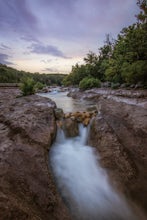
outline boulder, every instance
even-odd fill
[[[73,113],[66,113],[65,115],[64,113],[64,118],[70,118],[72,114]]]
[[[79,135],[78,123],[74,120],[73,120],[70,118],[65,118],[62,122],[62,127],[64,131],[66,137],[75,137]]]
[[[82,122],[84,126],[87,126],[89,124],[90,120],[90,118],[85,118]]]
[[[66,119],[68,118],[73,120],[74,121],[78,122],[79,123],[83,123],[84,126],[87,126],[89,123],[92,117],[95,117],[97,113],[97,111],[92,111],[90,112],[86,111],[88,112],[83,111],[85,112],[81,112],[77,111],[79,112],[67,113],[65,114],[64,117]]]
[[[54,111],[55,114],[55,118],[58,120],[62,119],[64,116],[64,114],[63,109],[59,108],[56,108]]]

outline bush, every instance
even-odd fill
[[[27,95],[31,95],[35,93],[35,80],[34,82],[33,78],[29,77],[27,77],[23,79],[21,85],[20,83],[20,88],[22,92],[22,95],[26,96]]]
[[[86,77],[82,79],[79,84],[79,88],[84,90],[96,87],[100,87],[100,83],[101,84],[99,80],[100,79],[98,79],[91,77]]]
[[[44,86],[45,85],[40,82],[37,82],[35,85],[35,90],[38,90],[36,91],[43,89]]]

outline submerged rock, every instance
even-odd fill
[[[89,126],[88,125],[90,122],[91,118],[95,117],[97,113],[96,109],[95,111],[89,111],[79,112],[79,111],[71,113],[66,113],[64,116],[65,119],[69,119],[68,118],[72,120],[73,121],[77,121],[75,122],[81,123],[85,126]]]
[[[0,110],[0,174],[1,178],[0,185],[0,219],[3,220],[19,220],[34,219],[46,220],[50,219],[55,220],[62,219],[70,219],[67,211],[59,196],[54,183],[50,169],[48,167],[48,151],[54,139],[56,132],[56,124],[54,114],[55,103],[48,99],[34,95],[26,97],[15,98],[19,91],[16,92],[14,89],[0,89],[0,103],[1,101]]]

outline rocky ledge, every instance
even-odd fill
[[[147,100],[144,100],[145,105],[138,105],[128,104],[112,99],[106,98],[99,98],[96,102],[99,109],[99,114],[92,120],[90,128],[89,140],[89,144],[97,149],[99,153],[100,157],[100,161],[103,167],[106,168],[109,174],[114,185],[136,204],[142,208],[146,213],[147,209],[147,106]]]
[[[71,91],[68,95],[76,99],[92,100],[95,103],[98,113],[92,120],[90,124],[89,135],[88,140],[88,144],[96,148],[98,153],[99,153],[101,165],[106,169],[110,177],[110,179],[116,188],[128,197],[132,202],[143,210],[147,215],[147,90],[126,90],[120,89],[116,90],[108,89],[93,89],[82,92],[77,89]]]
[[[69,215],[56,190],[52,175],[48,165],[48,151],[55,136],[56,132],[56,126],[54,114],[55,103],[48,99],[34,95],[27,97],[16,97],[20,92],[16,89],[8,89],[1,88],[0,91],[0,180],[0,219],[5,220],[11,219],[18,220],[28,219],[33,220],[40,219],[44,220],[48,219],[57,220],[70,219]]]

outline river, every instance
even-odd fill
[[[90,146],[87,146],[88,128],[80,124],[79,127],[79,136],[72,138],[66,138],[62,130],[58,128],[57,136],[55,142],[52,147],[49,156],[50,162],[54,176],[56,181],[57,187],[66,205],[69,209],[72,217],[76,220],[137,220],[138,218],[134,215],[127,202],[125,198],[117,192],[113,188],[110,184],[108,176],[105,170],[100,166],[98,153],[96,153],[94,148]],[[50,98],[55,101],[58,107],[62,108],[66,112],[71,111],[84,110],[95,105],[91,102],[87,102],[80,100],[75,100],[71,98],[66,96],[66,92],[61,93],[53,92],[54,93],[43,94],[43,96]]]
[[[67,92],[59,92],[56,90],[51,91],[53,92],[45,93],[41,93],[38,95],[52,99],[56,103],[58,108],[62,108],[65,113],[67,112],[84,111],[95,107],[95,103],[92,101],[83,100],[77,99],[79,100],[75,99],[71,99],[73,98],[67,96]]]

